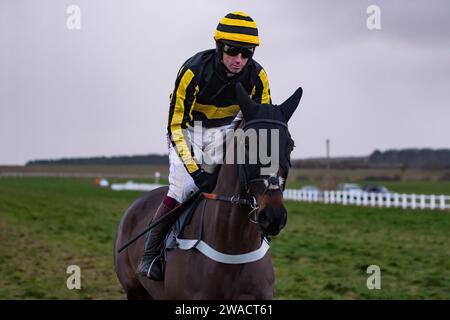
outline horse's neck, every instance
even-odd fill
[[[218,246],[232,251],[239,252],[253,250],[260,245],[261,235],[258,226],[249,220],[248,215],[250,208],[246,206],[231,205],[231,203],[222,201],[209,202],[208,209],[209,217],[205,217],[205,239],[210,240]],[[237,164],[223,164],[219,174],[216,187],[213,193],[229,197],[240,194],[241,189],[239,181]]]

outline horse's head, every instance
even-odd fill
[[[290,154],[294,147],[294,142],[290,135],[287,124],[298,105],[302,95],[302,88],[298,88],[293,95],[280,105],[274,105],[268,104],[264,105],[258,104],[251,100],[242,85],[238,84],[236,88],[236,93],[244,119],[244,124],[242,128],[244,132],[243,138],[238,142],[244,144],[245,156],[245,161],[238,163],[241,184],[248,196],[254,197],[259,205],[255,215],[257,221],[263,233],[267,235],[277,235],[286,224],[287,220],[287,213],[283,203],[283,193],[290,166]]]

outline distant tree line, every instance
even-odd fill
[[[450,169],[450,149],[405,149],[401,150],[389,150],[382,152],[377,150],[370,155],[369,162],[372,167],[397,167],[402,168],[425,169]]]
[[[368,157],[337,157],[328,159],[324,158],[319,158],[299,159],[291,161],[293,168],[321,169],[329,168],[332,169],[361,169],[370,168],[368,161]]]
[[[150,154],[148,155],[120,156],[104,157],[78,158],[65,158],[53,160],[36,160],[30,161],[25,165],[163,165],[168,164],[168,155],[162,155]]]
[[[367,157],[339,157],[327,159],[325,158],[316,158],[292,160],[293,168],[315,168],[352,169],[385,168],[420,169],[450,169],[450,149],[403,149],[401,150],[388,150],[384,152],[377,150]],[[168,164],[168,159],[167,155],[162,155],[151,154],[147,155],[123,156],[103,157],[81,158],[67,158],[52,160],[39,160],[29,161],[26,165],[164,165]]]
[[[325,159],[327,158],[316,158],[297,160],[292,161],[293,167],[300,168],[319,168],[346,169],[394,168],[409,169],[450,169],[450,149],[404,149],[400,150],[388,150],[383,152],[378,150],[374,151],[369,157],[344,157]]]

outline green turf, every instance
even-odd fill
[[[273,239],[271,248],[276,274],[275,298],[284,299],[450,299],[450,212],[435,211],[365,208],[346,206],[332,206],[291,202],[286,204],[289,212],[288,225],[281,235]],[[39,178],[0,178],[0,299],[123,299],[124,295],[114,273],[112,257],[112,244],[117,224],[123,212],[140,192],[118,192],[96,187],[91,179]],[[80,266],[82,275],[82,290],[68,290],[66,286],[66,268],[73,264]],[[366,288],[367,266],[374,264],[381,267],[381,290],[370,290]]]
[[[350,206],[330,206],[309,204],[287,203],[289,213],[288,224],[282,235],[274,241],[273,253],[277,275],[276,297],[281,298],[294,299],[365,299],[369,298],[396,299],[450,299],[450,242],[449,238],[450,224],[450,213],[394,209],[362,208]],[[366,273],[368,265],[378,265],[381,269],[381,290],[368,290],[366,284],[368,274]]]

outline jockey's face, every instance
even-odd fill
[[[236,74],[240,72],[245,66],[249,59],[250,58],[243,58],[241,53],[235,56],[231,56],[223,52],[223,59],[222,61],[225,66],[229,72]]]

